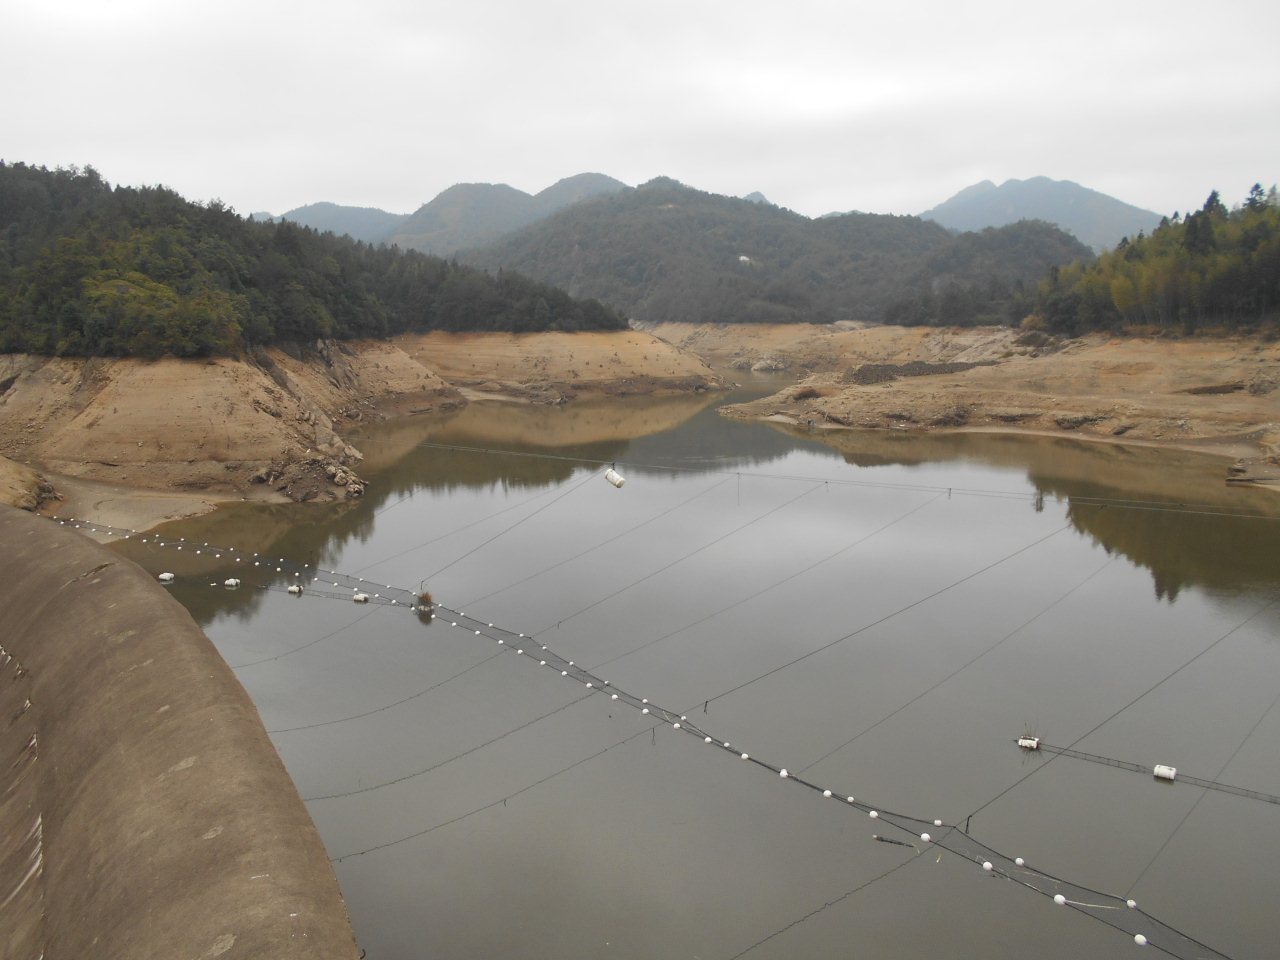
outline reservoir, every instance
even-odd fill
[[[1272,795],[1280,794],[1280,503],[1274,491],[1226,487],[1222,460],[1176,451],[982,434],[845,433],[824,445],[815,433],[725,420],[714,409],[727,398],[701,396],[561,407],[476,403],[451,415],[395,420],[353,440],[365,454],[366,498],[336,507],[245,504],[160,528],[162,535],[259,554],[259,568],[129,542],[117,548],[149,569],[177,573],[172,591],[192,612],[250,693],[332,856],[360,944],[371,960],[434,958],[759,958],[1126,958],[1141,948],[1125,933],[733,756],[737,749],[858,801],[963,828],[987,845],[1079,885],[1137,901],[1145,911],[1232,958],[1275,955],[1274,894],[1280,881],[1280,805],[1088,760],[1018,749],[1018,737]],[[469,631],[317,586],[292,597],[279,558],[430,594],[443,606],[531,638],[526,656]],[[537,663],[542,644],[625,690],[679,712],[736,749],[721,751]],[[617,488],[603,477],[612,465],[626,480]]]

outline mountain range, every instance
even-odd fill
[[[946,201],[920,214],[922,218],[935,221],[952,230],[969,231],[1001,226],[1027,219],[1042,220],[1059,226],[1098,252],[1114,247],[1123,237],[1135,237],[1141,230],[1149,233],[1160,223],[1161,215],[1126,203],[1073,182],[1038,176],[1023,180],[1011,179],[998,186],[988,179],[965,188]]]
[[[881,320],[897,314],[909,322],[935,322],[944,293],[950,296],[949,323],[1000,318],[1017,294],[1035,284],[1050,267],[1093,257],[1089,249],[1051,224],[1025,223],[956,236],[937,223],[914,217],[854,213],[814,220],[770,204],[701,192],[664,177],[634,188],[578,202],[483,247],[459,253],[459,261],[491,271],[509,269],[565,289],[575,296],[595,298],[641,322],[827,322],[850,319]]]

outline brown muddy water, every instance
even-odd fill
[[[1012,437],[844,435],[838,453],[805,434],[720,419],[706,398],[553,409],[479,403],[449,418],[399,421],[363,439],[373,474],[365,501],[340,509],[243,505],[164,528],[164,532],[429,591],[448,606],[530,635],[629,691],[675,709],[750,754],[887,809],[969,826],[974,837],[1060,877],[1138,901],[1149,912],[1233,958],[1276,956],[1274,908],[1280,876],[1280,806],[1070,758],[1023,753],[1012,742],[1025,732],[1084,751],[1280,795],[1280,499],[1272,492],[1225,487],[1223,462],[1181,453]],[[1140,950],[1130,937],[940,850],[876,843],[869,818],[642,716],[470,633],[389,608],[261,589],[275,574],[246,572],[240,591],[217,588],[229,566],[128,545],[146,567],[177,571],[175,588],[250,692],[332,855],[361,946],[372,960],[431,958],[810,958],[1121,958]],[[532,457],[445,450],[427,443],[500,448]],[[627,484],[616,490],[601,475],[615,461]]]

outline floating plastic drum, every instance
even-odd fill
[[[170,572],[163,572],[158,575],[159,582],[166,583],[172,583],[175,579],[175,575]]]
[[[1174,781],[1176,777],[1177,769],[1171,766],[1156,764],[1153,769],[1153,774],[1156,779],[1160,779],[1168,781]]]
[[[616,488],[621,488],[626,482],[624,477],[611,467],[605,474],[605,479]]]
[[[231,589],[235,589],[240,586],[241,582],[238,578],[229,578],[224,581],[224,587]]]
[[[358,603],[368,603],[370,598],[368,594],[362,593],[355,593],[352,598],[353,602]]]

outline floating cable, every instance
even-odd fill
[[[557,627],[643,583],[688,559],[787,507],[820,488],[818,484],[725,533],[671,561],[609,594],[539,630],[534,632],[534,637],[543,634],[553,627]]]
[[[592,473],[587,475],[582,481],[565,490],[550,501],[471,549],[428,575],[423,580],[429,580],[465,559],[558,502],[577,490],[599,474]]]
[[[345,625],[306,643],[276,655],[241,664],[230,665],[232,670],[239,670],[269,662],[275,661],[302,651],[333,637],[349,629],[373,614],[377,607],[373,607]]]
[[[1035,749],[1040,752],[1044,752],[1144,774],[1148,776],[1154,776],[1154,767],[1133,762],[1084,752],[1072,749],[1039,742]],[[1246,788],[1190,776],[1179,770],[1174,784],[1182,783],[1250,799],[1280,805],[1280,796]]]
[[[331,862],[339,863],[351,858],[382,850],[420,837],[459,822],[484,811],[494,808],[565,773],[649,732],[652,727],[635,733],[600,750],[555,771],[526,786],[492,802],[417,832],[340,856],[330,858]]]
[[[809,572],[817,567],[866,542],[880,533],[892,527],[933,503],[943,495],[938,493],[877,528],[859,537],[838,550],[785,577],[747,595],[675,630],[641,644],[626,652],[595,664],[594,669],[617,662],[653,645],[700,625],[731,610],[737,609],[776,588]]]
[[[439,535],[419,543],[393,554],[382,558],[355,570],[354,573],[358,574],[395,559],[399,558],[442,540],[501,515],[543,498],[554,492],[555,487],[549,487],[535,495],[521,500],[514,504],[510,504],[498,510]]]
[[[967,496],[1034,502],[1042,493],[943,486],[892,481],[878,481],[847,478],[828,478],[800,475],[722,470],[717,471],[695,466],[570,456],[422,441],[415,446],[478,454],[517,457],[604,466],[624,466],[634,469],[677,472],[718,473],[730,476],[797,482],[819,482],[880,489],[916,490]],[[1082,496],[1069,496],[1071,502],[1082,505],[1103,506],[1230,518],[1279,521],[1280,515],[1253,513],[1225,512],[1221,505]]]
[[[550,711],[479,744],[415,772],[367,786],[347,791],[315,796],[303,797],[304,802],[311,802],[344,798],[378,790],[417,778],[502,740],[530,726],[581,702],[589,697],[591,693],[584,693],[578,697]]]
[[[1021,857],[1009,857],[980,842],[959,827],[944,825],[942,819],[926,820],[875,807],[850,795],[844,796],[765,761],[708,734],[685,716],[612,686],[610,682],[564,658],[524,634],[517,634],[437,604],[438,621],[477,637],[493,640],[508,650],[531,660],[586,688],[585,693],[548,714],[563,710],[593,695],[607,696],[714,748],[718,751],[774,773],[779,778],[862,812],[871,818],[964,858],[988,874],[1012,880],[1053,899],[1054,903],[1083,913],[1131,935],[1138,944],[1148,944],[1183,960],[1222,960],[1226,956],[1139,909],[1134,900],[1125,900],[1067,881],[1027,865]],[[612,749],[607,747],[503,798],[441,824],[333,860],[337,861],[404,842],[494,806]],[[1065,526],[907,607],[916,605],[1027,550],[1062,531]],[[1168,676],[1172,676],[1260,614],[1274,602],[1275,598]],[[388,785],[383,784],[329,797],[348,796]],[[322,570],[336,587],[340,574]],[[387,783],[404,781],[427,771],[420,771]],[[470,748],[459,757],[483,748],[487,743]],[[653,726],[626,739],[632,739],[657,728]],[[491,743],[515,732],[517,728],[495,737]],[[436,763],[430,770],[451,762],[456,757]],[[932,831],[945,826],[935,840]],[[185,543],[169,544],[181,550]],[[396,590],[398,594],[412,596],[408,591]],[[538,717],[523,726],[540,721]]]
[[[1207,795],[1210,788],[1221,789],[1220,785],[1198,781],[1204,788],[1157,851],[1153,855],[1129,888],[1130,892],[1134,890]],[[1261,715],[1220,768],[1215,776],[1215,780],[1222,775],[1263,721],[1280,701],[1280,694],[1277,694],[1268,707]],[[1271,802],[1280,802],[1280,799],[1271,798]]]
[[[728,482],[730,478],[723,478],[682,501],[608,538],[585,550],[552,564],[498,589],[465,602],[466,607],[498,595],[517,586],[532,580],[573,561],[579,559],[632,533],[680,509],[709,492]]]
[[[1112,563],[1114,558],[1108,558],[1103,564],[1030,618],[948,674],[903,704],[878,719],[804,767],[800,772],[805,772],[856,741],[928,695],[995,650],[1058,605],[1097,576]]]
[[[827,643],[706,700],[706,703],[714,702],[848,640],[884,623],[965,583],[1027,551],[1070,528],[1067,524],[1004,556],[964,576],[931,593]]]
[[[1264,603],[1253,613],[1161,679],[1074,740],[1066,749],[1072,749],[1112,720],[1119,716],[1155,690],[1209,652],[1259,616],[1279,599],[1280,595],[1276,595]],[[1055,754],[1042,764],[1033,768],[969,814],[968,821],[1007,794],[1016,787],[1053,762],[1059,754]]]
[[[919,851],[905,860],[847,891],[834,899],[825,902],[820,906],[760,939],[743,950],[733,955],[729,960],[737,960],[777,937],[802,924],[831,907],[839,904],[860,892],[873,884],[885,879],[918,859]]]
[[[502,651],[498,651],[448,677],[438,681],[415,693],[379,707],[357,714],[285,728],[268,729],[267,733],[272,735],[318,728],[366,718],[386,711],[421,697],[445,684],[455,680],[501,655]]]

